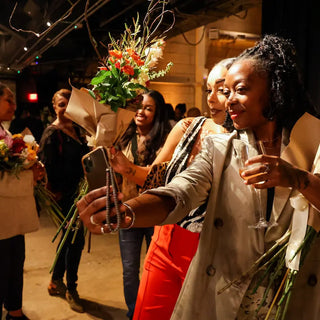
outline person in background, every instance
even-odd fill
[[[22,312],[23,280],[23,272],[25,257],[25,234],[31,232],[36,231],[39,227],[39,222],[33,192],[34,183],[44,177],[44,169],[38,162],[29,170],[22,170],[19,174],[18,178],[13,174],[5,172],[0,172],[0,253],[1,257],[0,268],[0,319],[2,319],[2,310],[3,306],[8,312],[6,316],[6,320],[25,320],[30,319]],[[10,121],[14,115],[16,105],[13,93],[6,85],[0,82],[0,140],[6,140],[6,136],[12,135],[2,127],[2,121]]]
[[[168,116],[169,122],[172,128],[174,127],[174,126],[177,122],[175,120],[175,113],[173,107],[171,103],[165,103],[165,105],[168,110]]]
[[[187,111],[187,117],[196,117],[201,116],[201,112],[199,108],[195,107],[191,108]]]
[[[157,91],[152,90],[143,94],[142,107],[137,111],[133,120],[120,141],[120,147],[124,154],[133,164],[145,166],[152,163],[163,145],[168,134],[171,129],[168,119],[168,115],[163,96]],[[153,233],[153,227],[148,228],[134,228],[127,230],[121,230],[119,233],[120,249],[123,268],[123,281],[125,300],[128,307],[128,311],[127,315],[129,319],[132,319],[134,311],[139,284],[141,245],[145,237],[147,250]],[[139,185],[128,180],[124,174],[121,189],[126,200],[139,195]],[[130,171],[131,168],[125,168]]]
[[[180,103],[178,104],[177,104],[174,111],[175,111],[175,119],[177,122],[184,118],[185,117],[186,109],[186,104],[184,103]]]
[[[24,129],[28,128],[31,132],[38,144],[39,143],[44,130],[44,125],[40,117],[40,113],[37,105],[31,106],[25,105],[19,110],[18,108],[16,111],[15,117],[10,124],[9,131],[13,134],[17,133],[21,133]]]
[[[224,320],[265,318],[277,288],[272,288],[268,300],[256,314],[257,308],[265,291],[264,283],[259,282],[261,275],[243,277],[257,259],[290,229],[294,210],[289,200],[298,193],[308,204],[306,208],[310,214],[320,215],[320,159],[316,157],[320,142],[320,129],[319,120],[311,115],[316,113],[305,92],[297,66],[295,48],[289,40],[267,34],[255,46],[244,51],[231,66],[225,78],[224,91],[227,98],[226,105],[236,130],[229,134],[220,134],[207,137],[201,152],[187,169],[173,178],[167,186],[150,190],[136,198],[126,201],[120,209],[124,214],[122,228],[132,224],[133,219],[136,228],[159,224],[168,224],[180,221],[193,209],[207,201],[207,207],[198,249],[190,267],[170,320],[188,320],[199,319]],[[298,274],[288,309],[287,320],[317,319],[320,311],[318,301],[320,285],[306,286],[311,273],[319,278],[319,238],[317,238]],[[78,204],[80,217],[91,232],[100,234],[105,214],[105,187],[90,192]],[[308,156],[312,158],[307,167],[289,151],[291,146],[298,144],[300,138],[302,151],[311,146]],[[257,222],[259,209],[263,210],[264,218],[273,223],[267,228],[248,228]],[[255,168],[245,169],[240,175],[239,170],[242,166],[240,159],[243,149],[249,150],[250,156],[245,165],[256,164]],[[252,196],[252,187],[261,190],[261,203],[259,207]],[[294,135],[300,124],[304,122],[302,135]],[[99,226],[90,224],[90,215],[93,215]],[[237,279],[241,280],[224,291],[220,291]],[[262,144],[267,153],[258,155]],[[271,312],[271,319],[275,318],[274,308]],[[258,283],[258,291],[252,291]],[[302,152],[301,157],[308,155]]]
[[[56,119],[45,130],[40,142],[39,157],[45,166],[47,172],[48,182],[47,187],[54,194],[64,216],[67,215],[77,196],[79,184],[84,175],[81,163],[82,156],[89,152],[89,149],[79,127],[64,115],[71,95],[71,91],[67,89],[61,89],[53,95],[52,102],[56,115]],[[74,243],[72,244],[73,232],[70,232],[58,259],[53,271],[51,280],[48,287],[49,295],[65,297],[70,305],[71,309],[77,312],[84,312],[83,304],[77,292],[78,269],[85,240],[83,226],[77,233]],[[66,286],[63,279],[66,272]],[[60,243],[66,230],[64,227],[63,232]]]

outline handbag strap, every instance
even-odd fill
[[[134,164],[139,165],[139,163],[137,151],[138,147],[137,149],[137,135],[135,132],[134,134],[131,141],[131,152],[134,159]]]
[[[170,182],[175,175],[185,170],[187,166],[187,162],[193,147],[196,141],[201,128],[203,124],[206,119],[207,118],[202,116],[194,119],[187,129],[175,150],[172,158],[167,168],[166,175],[166,184]]]

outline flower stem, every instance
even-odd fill
[[[264,320],[268,320],[270,316],[272,309],[276,301],[278,296],[281,291],[287,277],[289,272],[289,270],[288,268],[282,280],[282,281],[274,298],[267,314]]]

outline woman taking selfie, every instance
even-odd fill
[[[259,282],[260,274],[243,277],[257,259],[290,229],[294,209],[289,200],[299,194],[308,204],[309,215],[320,210],[320,165],[317,153],[320,141],[320,121],[311,115],[314,111],[303,88],[297,68],[295,51],[290,41],[277,37],[267,35],[255,46],[243,52],[228,70],[225,81],[226,105],[236,129],[230,134],[212,135],[206,139],[202,150],[191,165],[164,187],[150,190],[137,198],[125,202],[121,209],[126,215],[121,223],[124,228],[133,218],[135,226],[144,226],[174,223],[184,218],[192,209],[208,201],[207,209],[198,249],[189,269],[171,319],[211,319],[224,320],[265,318],[271,310],[271,318],[275,318],[276,304],[269,310],[277,288],[272,286],[265,304],[258,310],[259,304],[264,293],[267,283]],[[306,286],[310,272],[320,277],[318,238],[299,272],[288,309],[287,319],[317,319],[320,310],[317,302],[320,286]],[[93,191],[85,197],[89,205],[82,201],[78,203],[81,218],[92,232],[100,233],[105,213],[105,187]],[[253,168],[242,168],[242,155],[244,149],[250,153],[245,165],[258,164]],[[269,224],[265,227],[253,228],[259,219],[259,211]],[[100,226],[89,225],[91,214]],[[292,146],[296,147],[301,157],[295,157]],[[254,190],[259,190],[261,202],[257,200]],[[145,210],[152,211],[154,215],[146,215]],[[252,293],[256,285],[259,289]],[[239,169],[244,169],[240,176]]]

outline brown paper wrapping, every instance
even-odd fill
[[[316,207],[310,206],[309,217],[308,221],[308,225],[312,226],[318,233],[320,230],[320,211],[315,208]],[[313,168],[312,172],[315,173],[320,173],[320,145],[319,147],[316,156],[314,160]],[[319,194],[320,196],[320,191]]]
[[[91,96],[87,90],[83,88],[80,90],[72,86],[72,92],[65,114],[69,118],[83,128],[90,134],[93,146],[99,146],[110,147],[117,138],[122,135],[135,115],[135,112],[121,108],[119,108],[117,112],[112,111],[110,105],[101,104]]]
[[[292,129],[290,137],[290,142],[282,154],[282,158],[292,164],[297,166],[302,169],[315,173],[320,173],[320,120],[306,112],[297,122]],[[318,233],[320,230],[320,212],[314,207],[310,206],[308,224],[314,228]]]

